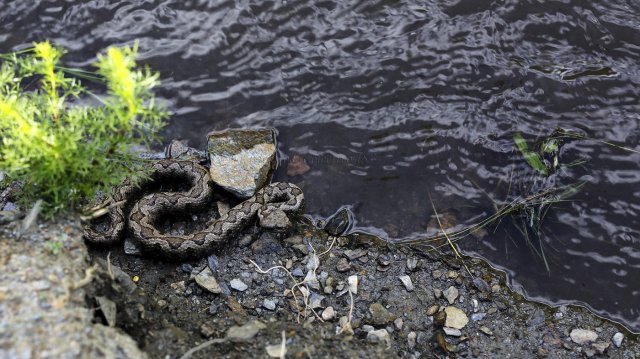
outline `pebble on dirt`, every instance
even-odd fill
[[[369,306],[369,311],[372,317],[370,322],[374,325],[384,325],[393,321],[396,319],[396,315],[395,315],[385,308],[381,303],[375,303]]]
[[[194,278],[196,283],[201,287],[214,294],[219,294],[223,292],[223,291],[213,273],[208,265],[198,274]]]
[[[233,279],[230,281],[230,285],[232,289],[239,291],[244,291],[248,289],[248,286],[243,282],[239,279]]]
[[[449,288],[444,291],[443,290],[443,294],[447,300],[449,304],[453,304],[458,297],[459,296],[459,292],[457,288],[453,286],[450,286]]]
[[[619,348],[621,345],[624,338],[624,335],[620,332],[618,332],[613,335],[612,340],[615,346]]]
[[[576,328],[578,329],[573,329],[570,333],[570,337],[573,342],[577,344],[582,344],[589,343],[594,341],[598,338],[598,334],[592,330],[582,329]]]
[[[411,278],[407,275],[402,275],[404,276],[400,276],[399,278],[403,284],[405,286],[406,290],[410,292],[414,290],[414,287]]]
[[[467,324],[469,320],[466,314],[460,309],[453,306],[449,306],[445,308],[446,315],[445,326],[456,329],[460,329],[464,328]]]

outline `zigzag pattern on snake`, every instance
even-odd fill
[[[258,216],[262,219],[279,210],[289,214],[300,211],[304,203],[304,197],[301,189],[293,184],[285,183],[273,183],[262,188],[252,197],[232,208],[201,231],[185,235],[163,234],[154,225],[162,215],[179,212],[190,213],[210,205],[213,195],[212,182],[208,169],[190,161],[161,160],[153,163],[149,177],[135,187],[126,181],[120,186],[113,189],[112,198],[114,203],[109,212],[109,224],[107,230],[102,232],[98,231],[90,224],[85,226],[85,239],[92,243],[109,245],[119,242],[128,230],[132,238],[139,243],[144,250],[169,257],[182,258],[204,256],[232,238]],[[155,184],[171,181],[184,180],[190,184],[190,188],[185,192],[163,192],[144,194]]]

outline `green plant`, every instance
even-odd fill
[[[513,135],[513,139],[516,146],[530,166],[544,176],[548,176],[549,172],[547,168],[541,159],[541,157],[536,152],[529,150],[527,143],[519,132]]]
[[[105,190],[119,183],[127,176],[135,180],[141,176],[142,163],[133,150],[134,146],[148,145],[155,140],[158,130],[163,126],[166,112],[155,103],[152,90],[158,83],[158,75],[146,69],[137,69],[135,61],[137,46],[121,48],[110,47],[96,62],[97,73],[88,77],[102,80],[106,87],[107,95],[99,96],[87,90],[73,74],[90,73],[80,70],[72,70],[58,66],[64,50],[52,46],[49,42],[39,42],[30,49],[0,56],[0,171],[5,171],[9,181],[19,181],[22,185],[20,200],[25,204],[41,197],[45,203],[44,210],[47,215],[77,207],[82,199],[93,196],[97,190]],[[98,105],[90,105],[89,96],[97,100]]]
[[[58,255],[64,246],[65,237],[61,237],[56,239],[50,240],[46,242],[46,246],[53,255]]]

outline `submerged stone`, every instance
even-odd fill
[[[353,215],[348,207],[342,207],[340,210],[328,219],[324,228],[327,233],[334,236],[339,236],[348,231],[350,228],[353,221]]]
[[[275,134],[272,129],[246,130],[232,129],[218,132],[211,132],[208,136],[208,152],[211,165],[210,172],[213,181],[226,190],[241,198],[249,198],[260,188],[266,185],[276,167],[276,143]]]

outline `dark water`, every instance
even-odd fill
[[[514,148],[511,136],[518,131],[530,142],[560,127],[640,150],[640,2],[634,0],[566,1],[328,1],[18,1],[0,0],[0,51],[25,48],[31,41],[49,39],[68,48],[67,65],[89,67],[96,52],[112,44],[128,44],[139,38],[142,60],[161,72],[164,83],[159,93],[176,113],[164,135],[189,140],[193,146],[204,146],[204,132],[231,127],[274,126],[278,129],[283,162],[276,178],[297,183],[304,187],[310,212],[327,217],[342,205],[352,206],[358,228],[394,239],[422,236],[433,214],[429,194],[439,212],[455,212],[461,226],[493,212],[492,200],[528,194],[530,179],[535,175]],[[466,238],[461,243],[466,250],[484,256],[509,273],[512,285],[533,298],[553,303],[580,302],[636,331],[640,330],[640,156],[591,140],[571,142],[562,148],[560,163],[586,159],[585,165],[562,169],[536,187],[585,183],[579,195],[550,209],[543,224],[542,242],[549,270],[507,219],[484,239]],[[313,168],[308,173],[290,178],[286,176],[287,155],[301,154]]]

